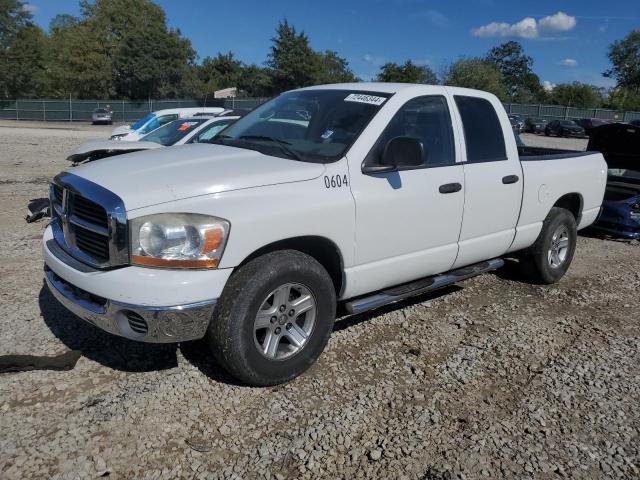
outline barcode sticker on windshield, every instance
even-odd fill
[[[374,105],[378,106],[383,104],[386,99],[385,97],[374,96],[370,95],[362,94],[349,94],[343,101],[362,103]]]

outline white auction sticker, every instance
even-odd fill
[[[386,99],[385,97],[374,96],[370,95],[362,94],[349,94],[343,101],[362,103],[374,105],[382,105]]]

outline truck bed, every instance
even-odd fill
[[[518,148],[518,153],[521,161],[546,160],[551,160],[555,158],[566,158],[577,157],[590,154],[590,152],[571,150],[558,149],[543,147],[528,146],[520,145]]]

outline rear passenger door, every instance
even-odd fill
[[[521,207],[523,182],[521,165],[514,142],[505,143],[505,135],[513,133],[505,115],[502,123],[496,112],[496,108],[503,108],[499,103],[493,104],[489,98],[458,95],[454,95],[454,102],[463,128],[464,146],[466,153],[464,165],[465,195],[463,220],[459,243],[459,252],[454,267],[462,266],[502,255],[508,250],[515,236],[515,230]]]

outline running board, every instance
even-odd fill
[[[419,280],[381,291],[372,295],[351,300],[345,303],[345,307],[348,312],[354,314],[361,313],[368,310],[374,309],[387,304],[396,302],[441,288],[462,280],[476,276],[483,273],[501,268],[504,264],[503,259],[492,259],[433,276],[424,278]]]

